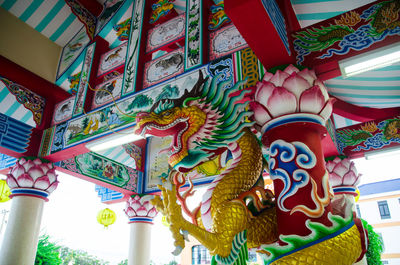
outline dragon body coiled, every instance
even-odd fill
[[[185,246],[185,237],[187,233],[192,235],[214,255],[212,264],[243,264],[247,257],[243,249],[252,248],[267,256],[265,264],[338,264],[333,262],[318,263],[318,261],[330,259],[335,262],[335,257],[327,255],[331,246],[338,244],[349,247],[349,243],[357,250],[348,255],[339,251],[333,252],[340,256],[345,256],[346,262],[339,264],[352,264],[361,253],[360,232],[351,225],[346,231],[326,226],[313,230],[317,225],[310,224],[311,234],[299,236],[288,243],[279,235],[277,215],[275,203],[271,198],[271,193],[263,188],[262,173],[264,169],[264,160],[258,140],[248,127],[253,126],[254,122],[244,122],[253,113],[246,110],[246,97],[253,91],[239,89],[244,82],[239,82],[232,88],[225,87],[231,82],[217,82],[218,76],[209,83],[199,71],[199,80],[190,92],[186,91],[181,98],[160,101],[153,106],[149,113],[138,113],[135,132],[139,134],[148,134],[160,137],[172,136],[172,145],[164,151],[169,153],[169,165],[175,169],[169,175],[183,174],[195,171],[197,166],[216,157],[227,150],[232,156],[230,165],[210,184],[204,195],[198,211],[192,212],[192,223],[182,216],[182,205],[177,204],[177,199],[180,195],[176,185],[167,183],[160,187],[162,196],[156,196],[152,202],[161,213],[165,215],[174,238],[176,249],[173,254],[178,254]],[[302,249],[302,243],[294,245],[290,252],[286,246],[298,238],[309,243],[309,247]],[[333,216],[331,222],[345,226],[351,223],[350,219]],[[303,263],[304,257],[314,257],[315,262]],[[339,242],[344,238],[352,239],[345,242]],[[337,233],[332,239],[330,233]],[[325,233],[315,232],[321,230]]]

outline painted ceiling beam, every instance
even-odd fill
[[[275,0],[225,0],[225,11],[234,24],[263,65],[267,70],[280,65],[293,63],[295,62],[291,45],[290,34],[290,27],[298,28],[298,22],[292,7],[287,1],[278,1],[282,6],[278,6]],[[282,13],[282,8],[285,8]]]

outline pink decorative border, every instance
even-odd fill
[[[234,25],[229,25],[216,31],[211,33],[210,36],[210,59],[211,61],[223,56],[230,54],[231,54],[237,51],[245,48],[249,46],[248,45],[245,41],[244,39],[237,30]],[[217,38],[221,38],[220,42],[226,44],[229,40],[226,39],[221,35],[225,33],[223,32],[229,32],[227,31],[232,30],[232,28],[236,29],[237,33],[238,33],[237,37],[237,41],[235,40],[234,39],[232,44],[227,44],[228,46],[226,50],[227,51],[219,51],[218,47],[216,47],[217,43],[216,43],[219,39]]]
[[[183,47],[164,55],[160,57],[145,64],[144,74],[143,87],[148,87],[154,85],[184,72],[184,47]],[[167,68],[161,66],[157,66],[161,61],[170,59],[177,54],[181,55],[181,62],[174,67],[173,65]],[[167,69],[171,72],[170,73],[164,71]],[[155,75],[158,77],[152,77],[149,75]]]
[[[155,50],[180,38],[184,36],[186,27],[185,22],[185,15],[183,14],[156,27],[150,30],[149,31],[147,36],[146,51],[146,52],[150,52]],[[150,44],[151,36],[155,33],[160,29],[168,24],[172,24],[176,21],[180,20],[183,19],[183,25],[181,33],[180,31],[176,36],[172,35],[163,42],[157,45],[153,46]]]
[[[116,68],[124,64],[126,59],[126,54],[127,42],[126,42],[121,45],[103,54],[100,59],[97,76],[100,76],[115,69]],[[110,55],[114,54],[115,52],[123,58],[121,60],[117,60],[107,67],[102,67],[106,62],[106,61]],[[117,53],[118,49],[122,49],[119,52],[118,51]]]

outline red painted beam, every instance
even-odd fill
[[[266,69],[285,64],[295,63],[294,56],[289,55],[278,33],[268,15],[261,1],[262,0],[224,0],[225,11],[234,24],[258,58]],[[291,19],[291,23],[295,23],[292,17]],[[285,16],[286,11],[283,15]]]
[[[336,114],[349,119],[360,122],[365,122],[384,119],[391,117],[400,116],[400,108],[390,108],[382,109],[363,107],[357,106],[346,102],[337,98],[334,104],[333,112]]]
[[[103,5],[102,5],[98,2],[95,0],[79,0],[79,3],[83,6],[91,13],[95,16],[97,17],[99,16],[103,9]]]

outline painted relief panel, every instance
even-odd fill
[[[303,29],[293,34],[294,46],[296,54],[296,60],[298,64],[311,65],[315,63],[320,63],[324,60],[331,59],[343,59],[343,55],[367,49],[375,44],[383,41],[398,42],[400,34],[400,6],[397,0],[391,0],[389,1],[383,1],[379,3],[367,5],[349,12]]]
[[[234,52],[247,47],[248,46],[246,42],[234,25],[230,25],[225,27],[210,34],[210,61],[220,57]]]
[[[135,0],[132,15],[130,35],[128,43],[128,48],[124,75],[123,86],[123,95],[131,93],[136,90],[136,77],[137,67],[139,56],[139,52],[141,40],[141,33],[142,29],[145,0]]]
[[[75,96],[73,97],[71,97],[59,103],[55,106],[55,108],[53,116],[52,125],[54,125],[60,123],[69,119],[72,117],[73,108],[75,100]]]
[[[181,49],[176,50],[158,58],[145,64],[144,74],[143,87],[147,87],[156,84],[179,74],[184,72],[184,48],[179,48]]]
[[[93,101],[92,108],[96,108],[118,99],[119,98],[121,94],[122,84],[123,75],[119,75],[118,77],[111,79],[96,86],[95,91],[96,89]]]
[[[127,50],[127,43],[124,43],[124,44],[109,51],[101,56],[98,71],[98,76],[100,76],[106,73],[111,71],[116,68],[124,64]]]
[[[203,51],[202,42],[202,33],[203,35],[202,26],[202,1],[198,0],[188,0],[186,4],[186,23],[185,54],[185,70],[191,69],[202,64]]]
[[[146,48],[146,52],[152,51],[162,46],[180,38],[184,36],[185,32],[185,15],[180,15],[182,16],[177,17],[166,22],[152,29],[148,33],[148,39]]]
[[[119,130],[131,126],[135,123],[136,114],[141,111],[148,111],[154,103],[163,98],[177,98],[183,94],[184,88],[192,87],[198,79],[198,69],[190,73],[185,73],[177,78],[165,83],[157,85],[152,88],[123,99],[115,103],[99,109],[84,116],[73,119],[69,121],[64,137],[64,145],[66,148],[86,141],[92,138],[100,136],[110,132],[110,130]],[[207,75],[204,68],[203,67],[204,74]]]
[[[387,147],[400,144],[400,117],[393,117],[395,118],[378,121],[374,121],[343,128],[336,130],[336,137],[339,150],[342,153],[349,156],[357,153],[376,150]]]
[[[38,154],[39,154],[39,157],[44,157],[50,154],[51,152],[52,140],[54,135],[55,127],[51,127],[43,131],[40,147]]]
[[[63,49],[61,55],[59,63],[57,75],[57,79],[60,77],[77,58],[83,51],[86,46],[90,41],[89,37],[88,37],[84,26],[67,44]]]
[[[73,111],[73,116],[79,115],[79,114],[83,113],[83,110],[89,81],[92,64],[95,48],[95,43],[94,43],[87,47],[85,56],[81,73],[80,77],[80,81],[78,87],[77,93],[75,97],[75,103]]]
[[[120,9],[124,2],[124,0],[106,0],[104,4],[104,8],[97,20],[96,31],[96,36],[103,28],[111,19],[117,12]]]

